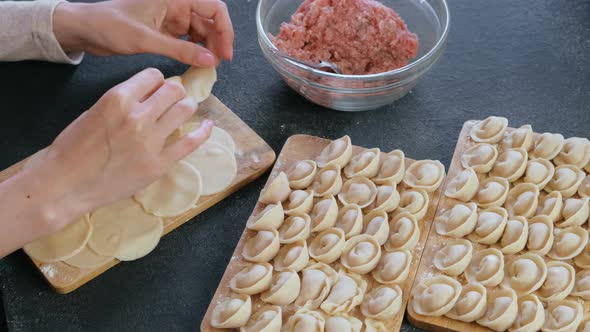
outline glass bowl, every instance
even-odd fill
[[[442,54],[448,34],[450,19],[448,6],[445,0],[380,0],[383,4],[395,10],[406,23],[410,31],[417,34],[419,39],[418,55],[405,66],[395,70],[376,74],[364,75],[342,75],[321,71],[281,57],[275,52],[276,48],[271,41],[268,34],[277,35],[282,22],[288,22],[303,0],[259,0],[256,16],[258,40],[264,56],[290,87],[313,103],[336,110],[345,111],[360,111],[371,110],[389,104],[402,97],[411,90],[422,76],[427,73]]]

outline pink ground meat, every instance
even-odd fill
[[[409,31],[405,23],[395,11],[374,0],[305,0],[291,18],[291,22],[282,24],[278,35],[271,38],[276,47],[289,55],[304,61],[318,62],[322,60],[335,62],[344,73],[358,75],[377,73],[393,70],[406,65],[410,59],[417,55],[418,47],[418,37]]]

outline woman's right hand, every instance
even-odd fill
[[[179,83],[165,81],[163,76],[158,70],[149,68],[143,71],[108,91],[98,102],[66,128],[53,142],[43,160],[27,171],[39,175],[43,178],[58,178],[57,184],[48,188],[60,202],[71,218],[101,206],[130,196],[162,176],[179,160],[200,146],[210,135],[213,125],[212,121],[203,121],[201,127],[173,142],[167,142],[167,139],[174,130],[191,117],[197,106],[194,100],[186,96],[184,89]],[[68,218],[59,218],[54,226],[59,229],[69,222]]]

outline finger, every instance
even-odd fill
[[[220,46],[223,58],[227,60],[231,60],[233,56],[233,48],[234,32],[229,13],[226,4],[219,0],[192,0],[191,5],[192,10],[198,15],[204,18],[212,20],[214,28],[218,35],[216,39],[220,41]]]
[[[183,99],[177,103],[173,106],[160,117],[156,123],[156,129],[164,139],[169,136],[193,115],[197,108],[197,104],[193,98],[188,97]]]
[[[186,96],[186,92],[182,84],[175,81],[166,81],[159,89],[143,102],[144,107],[140,112],[146,112],[153,121],[155,121],[171,107]]]
[[[209,120],[204,120],[199,128],[185,135],[178,140],[166,146],[162,153],[165,161],[174,162],[181,159],[198,148],[202,144],[210,137],[213,126],[213,122]]]
[[[165,35],[161,33],[149,30],[140,47],[143,52],[163,55],[177,60],[186,64],[202,67],[208,67],[216,65],[217,59],[214,54],[205,48],[190,42]]]
[[[189,34],[193,42],[200,42],[204,44],[204,46],[215,54],[220,58],[225,58],[223,49],[219,45],[219,35],[216,31],[212,21],[208,19],[205,19],[195,14],[193,14],[191,18],[191,26]]]
[[[113,89],[119,89],[130,98],[137,101],[142,101],[149,97],[151,94],[164,84],[164,76],[158,69],[152,68],[148,68],[136,74],[126,81],[121,83]]]

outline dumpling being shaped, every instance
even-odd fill
[[[369,206],[375,199],[377,194],[377,188],[375,184],[367,178],[363,177],[356,177],[352,178],[345,182],[339,194],[338,193],[338,198],[342,204],[356,204],[362,208]]]
[[[274,259],[274,269],[277,271],[290,270],[298,272],[302,270],[308,264],[309,260],[309,256],[307,244],[306,240],[300,240],[287,245],[282,246],[279,251],[277,255]]]
[[[536,185],[528,183],[520,183],[515,186],[509,191],[505,206],[510,216],[517,216],[532,217],[536,213],[537,205],[538,205],[539,189]]]
[[[289,184],[292,189],[303,189],[308,187],[313,181],[315,175],[317,171],[317,165],[315,161],[311,160],[301,160],[297,162],[288,170],[287,175],[289,180]]]
[[[556,224],[557,227],[580,226],[587,222],[590,214],[590,198],[586,197],[587,198],[569,198],[564,201],[562,212],[562,216],[564,220]]]
[[[273,267],[268,263],[262,263],[258,264],[248,264],[233,277],[230,281],[230,288],[237,293],[251,295],[257,294],[269,288],[272,280]]]
[[[523,250],[527,244],[528,236],[528,222],[526,218],[521,216],[516,216],[508,219],[504,232],[500,241],[500,250],[505,254],[514,254],[519,252]]]
[[[491,116],[487,118],[474,124],[470,132],[470,136],[475,142],[484,143],[497,143],[501,141],[508,125],[508,120],[503,117]]]
[[[485,315],[477,321],[477,323],[496,331],[503,331],[509,328],[517,318],[518,308],[517,296],[514,290],[507,288],[498,288],[491,292],[488,297],[487,309]]]
[[[500,153],[491,171],[490,175],[495,176],[506,178],[509,182],[513,182],[520,178],[525,172],[527,164],[528,159],[528,155],[527,151],[523,148],[517,148],[513,149],[508,149]]]
[[[301,214],[308,214],[312,210],[313,206],[314,190],[296,190],[291,192],[288,198],[283,205],[285,214],[291,216]]]
[[[397,189],[395,184],[392,183],[388,184],[384,184],[377,187],[377,194],[375,200],[365,210],[372,211],[379,211],[392,212],[398,208],[400,201],[400,195]]]
[[[473,246],[470,241],[463,239],[453,239],[446,242],[445,246],[436,251],[433,261],[433,265],[440,271],[448,275],[456,277],[463,273],[471,261],[473,250]]]
[[[259,198],[259,202],[266,204],[273,204],[284,201],[290,196],[291,190],[289,184],[289,180],[285,172],[280,172],[268,185],[266,189],[262,193]]]
[[[348,271],[359,274],[365,274],[373,270],[378,263],[381,256],[381,246],[372,235],[362,234],[363,235],[358,235],[351,238],[347,241],[340,259],[341,259],[341,263]]]
[[[584,249],[588,242],[589,235],[587,230],[579,226],[570,226],[572,227],[560,228],[556,228],[554,231],[554,242],[551,251],[547,254],[550,258],[558,260],[568,260],[573,258],[580,254]]]
[[[526,253],[518,256],[511,257],[506,264],[505,275],[502,285],[507,288],[511,288],[521,295],[534,292],[542,286],[547,276],[547,267],[545,262],[541,256],[533,253]]]
[[[545,315],[543,304],[535,294],[528,294],[518,298],[518,313],[516,318],[509,330],[511,332],[520,332],[539,331],[544,323]]]
[[[561,219],[561,215],[563,203],[561,192],[555,191],[545,195],[540,195],[539,201],[536,214],[538,216],[545,216],[549,218],[552,222],[556,222],[557,220]]]
[[[504,208],[498,207],[490,207],[490,208],[480,211],[475,229],[469,236],[470,240],[476,243],[491,245],[497,242],[503,234],[508,218],[508,213]]]
[[[414,189],[421,189],[427,192],[435,192],[441,184],[445,176],[445,168],[439,160],[421,160],[420,161],[416,161],[409,166],[406,170],[403,181],[406,185]]]
[[[533,147],[533,130],[531,125],[524,125],[510,132],[506,132],[500,144],[501,149],[504,150],[514,148],[524,148],[528,153]]]
[[[562,300],[548,303],[545,313],[545,321],[541,330],[545,332],[570,331],[575,331],[582,321],[583,315],[583,305],[574,300]]]
[[[466,149],[461,157],[461,165],[465,168],[472,168],[475,172],[480,173],[488,173],[492,168],[498,156],[498,151],[496,147],[492,145],[485,143],[480,143],[470,147]]]
[[[453,309],[446,314],[446,316],[452,319],[467,322],[472,322],[484,316],[487,306],[487,289],[479,283],[468,283],[463,286],[461,294]]]
[[[449,181],[446,187],[445,194],[447,197],[459,200],[466,202],[472,199],[475,195],[479,187],[479,180],[476,172],[470,167],[462,171]]]
[[[377,148],[367,150],[363,151],[353,156],[348,164],[344,169],[344,174],[347,178],[358,177],[366,177],[371,178],[377,175],[379,168],[380,155],[381,151]]]
[[[575,137],[571,137],[565,140],[562,148],[558,155],[553,160],[556,165],[561,165],[568,164],[573,165],[579,168],[585,167],[590,161],[590,141],[586,138]]]
[[[363,219],[363,229],[362,233],[365,234],[372,235],[379,244],[382,245],[386,242],[389,236],[389,218],[385,211],[373,211],[365,216]]]
[[[413,288],[410,300],[410,304],[412,308],[417,314],[425,316],[441,316],[446,314],[453,308],[459,297],[462,291],[462,285],[456,280],[447,276],[436,276],[434,277],[425,279],[420,282],[417,286]]]
[[[325,320],[324,316],[320,313],[316,311],[312,311],[306,308],[301,308],[290,317],[289,318],[281,330],[281,332],[325,332]]]
[[[310,213],[311,225],[311,232],[320,232],[326,229],[330,228],[334,226],[338,217],[338,204],[334,196],[330,196],[323,198],[316,203],[315,204]]]
[[[271,305],[267,305],[261,307],[258,311],[253,314],[248,321],[244,326],[240,328],[240,332],[275,332],[280,331],[282,324],[282,310],[280,306]]]
[[[391,319],[400,311],[402,302],[402,289],[397,285],[382,285],[371,290],[369,293],[365,295],[360,307],[362,313],[364,317],[381,320],[387,320]]]
[[[335,227],[343,230],[345,235],[346,239],[348,239],[361,233],[363,228],[363,217],[362,212],[359,206],[355,204],[350,204],[341,207],[337,217]]]
[[[585,300],[590,300],[590,270],[586,269],[587,270],[581,270],[576,273],[574,287],[572,291],[571,295],[580,297]]]
[[[315,178],[312,183],[311,188],[313,189],[315,197],[323,197],[333,195],[337,195],[341,189],[343,184],[340,167],[336,165],[329,165],[317,172]]]
[[[494,206],[502,206],[505,202],[508,196],[509,188],[510,188],[509,183],[505,178],[497,177],[489,177],[479,182],[480,186],[476,195],[473,200],[479,207],[485,209]]]
[[[555,167],[549,160],[545,159],[533,159],[528,161],[526,171],[523,180],[526,183],[530,183],[538,186],[540,190],[543,189],[552,178],[555,171]]]
[[[324,332],[360,332],[362,328],[362,321],[361,321],[355,317],[347,315],[339,315],[335,316],[327,316],[326,318]]]
[[[333,268],[326,264],[320,262],[309,265],[302,271],[301,288],[299,295],[294,304],[299,307],[304,307],[312,310],[316,310],[328,295],[332,286],[338,281],[338,274]]]
[[[320,306],[323,311],[330,315],[332,315],[349,312],[362,302],[367,287],[367,283],[361,276],[354,274],[341,271],[338,274],[338,280],[331,290],[329,295]]]
[[[529,219],[529,226],[527,248],[529,252],[536,253],[542,256],[546,255],[551,249],[553,245],[554,239],[553,231],[554,229],[553,222],[546,216],[537,216]]]
[[[402,150],[394,150],[385,155],[380,158],[380,164],[378,172],[376,176],[372,180],[378,185],[386,183],[392,183],[399,184],[402,180],[404,176],[405,170],[405,156]]]
[[[291,216],[286,219],[278,230],[280,243],[283,244],[288,244],[303,240],[304,241],[308,238],[310,234],[311,224],[311,220],[309,216],[305,214],[295,215]]]
[[[251,316],[252,308],[251,299],[249,295],[243,294],[235,294],[216,305],[211,314],[211,326],[215,328],[238,328],[244,326]]]
[[[295,300],[299,295],[301,287],[301,284],[299,276],[295,271],[286,270],[274,274],[272,278],[272,282],[269,289],[261,294],[260,299],[265,302],[277,305],[287,305],[295,301]]]
[[[568,263],[559,261],[551,261],[547,263],[547,276],[545,281],[537,293],[540,299],[546,302],[566,299],[565,298],[570,294],[573,289],[576,275],[574,268]]]
[[[415,217],[408,213],[401,213],[393,217],[389,224],[390,234],[384,246],[387,251],[393,251],[403,249],[413,249],[419,240],[420,234],[420,229],[417,221]]]
[[[345,235],[341,228],[329,228],[318,234],[312,241],[309,246],[309,256],[317,261],[327,264],[332,263],[340,258],[344,249],[345,243]]]
[[[585,177],[585,173],[575,166],[571,165],[561,165],[556,168],[553,178],[549,182],[545,188],[547,192],[559,191],[564,198],[568,198],[572,196],[577,192],[578,188]]]
[[[268,231],[264,230],[256,233],[256,235],[246,240],[242,253],[245,260],[257,263],[264,263],[269,261],[275,257],[278,252],[280,247],[279,234],[276,230],[272,230]]]
[[[336,165],[342,168],[346,166],[350,160],[352,155],[352,146],[350,137],[347,135],[331,142],[324,148],[316,159],[318,167],[323,168],[329,165]]]
[[[396,251],[390,252],[383,254],[376,268],[372,271],[372,275],[375,280],[381,284],[399,284],[405,281],[408,277],[412,259],[411,253],[407,250],[400,250]]]
[[[498,249],[492,248],[483,249],[474,253],[471,261],[465,272],[466,279],[470,282],[477,282],[487,287],[491,287],[499,285],[502,281],[504,277],[504,256]]]
[[[430,200],[429,196],[427,192],[423,190],[416,190],[413,189],[404,191],[400,195],[400,201],[398,209],[399,212],[407,212],[413,215],[416,219],[420,220],[424,218],[428,210]]]
[[[453,207],[441,211],[440,215],[436,217],[435,222],[436,231],[440,235],[452,237],[456,238],[460,238],[469,234],[474,230],[478,219],[477,210],[477,206],[473,203],[457,203]]]
[[[534,142],[534,148],[531,154],[532,158],[541,158],[551,160],[558,155],[564,144],[564,137],[560,134],[547,133],[543,133],[537,137]]]

